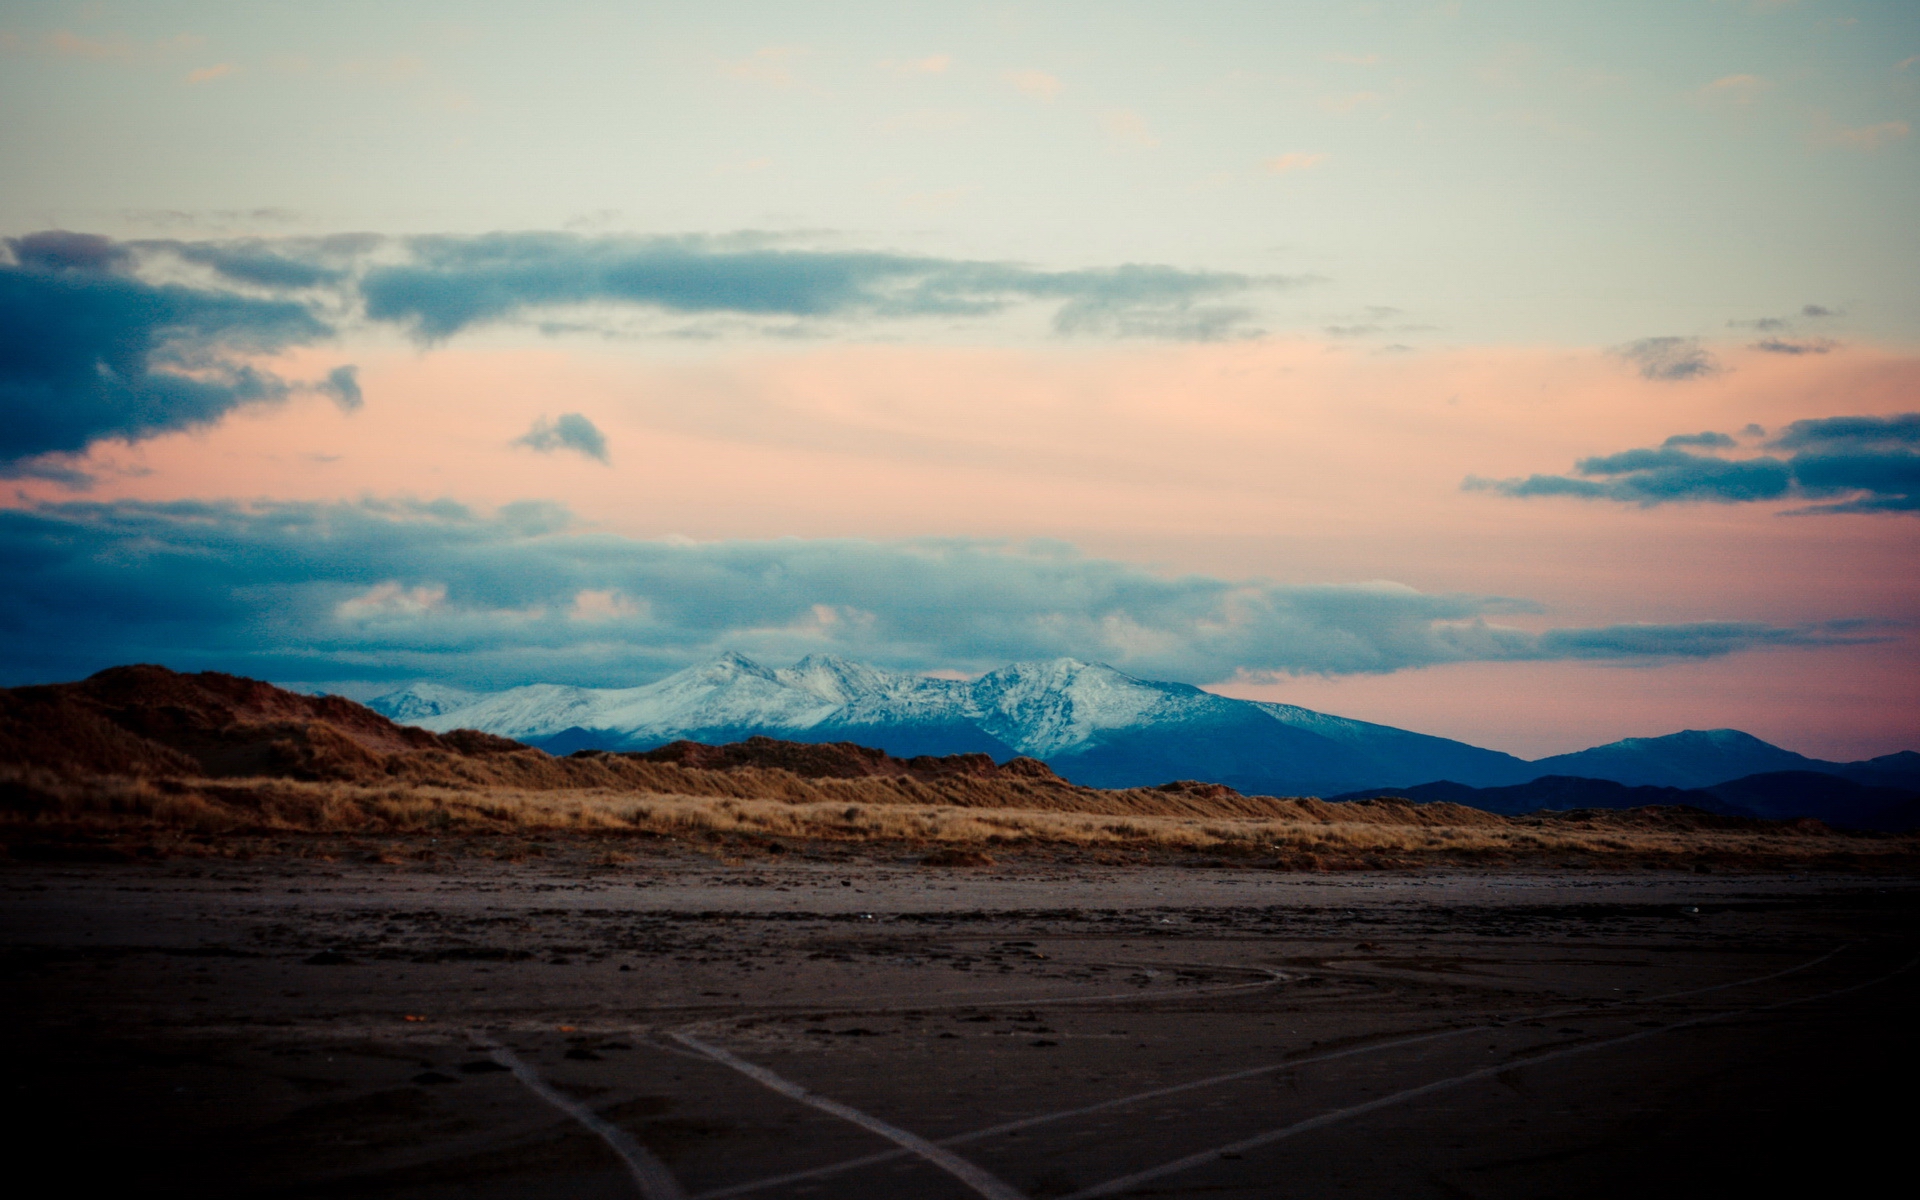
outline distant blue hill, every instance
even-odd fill
[[[1365,789],[1329,798],[1339,801],[1391,796],[1422,802],[1452,802],[1506,815],[1588,808],[1619,809],[1646,806],[1688,806],[1716,814],[1782,820],[1812,817],[1839,828],[1891,831],[1920,829],[1920,790],[1871,786],[1820,772],[1790,771],[1762,773],[1701,788],[1624,784],[1617,781],[1552,775],[1518,785],[1481,789],[1445,780],[1408,787]]]
[[[1531,765],[1541,774],[1613,780],[1622,784],[1697,788],[1732,779],[1768,772],[1816,770],[1841,766],[1802,756],[1735,729],[1690,730],[1659,737],[1630,738],[1581,751],[1538,760]]]

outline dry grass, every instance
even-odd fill
[[[1296,867],[1409,866],[1451,861],[1621,862],[1760,864],[1821,860],[1893,870],[1914,866],[1920,838],[1838,834],[1820,827],[1640,813],[1569,814],[1508,818],[1457,805],[1374,801],[1345,804],[1235,796],[1237,812],[1194,812],[1212,806],[1196,797],[1144,789],[1092,793],[1109,811],[1012,806],[1016,793],[959,789],[976,804],[918,802],[900,795],[930,786],[897,779],[800,780],[783,772],[705,772],[739,793],[763,775],[774,795],[651,793],[622,788],[516,789],[301,781],[110,777],[81,780],[16,770],[0,776],[0,829],[13,841],[39,836],[134,837],[169,834],[219,838],[315,834],[358,836],[583,835],[598,839],[670,838],[719,847],[772,840],[943,848],[1061,849],[1207,855]],[[1054,806],[1091,789],[1038,789]]]

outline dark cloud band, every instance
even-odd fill
[[[288,385],[247,362],[249,357],[324,338],[331,330],[304,306],[294,302],[143,281],[129,272],[130,254],[120,245],[80,235],[46,234],[8,241],[13,262],[0,265],[0,471],[42,454],[76,452],[103,438],[136,439],[217,420],[235,407],[284,396]]]
[[[635,306],[679,314],[817,319],[849,318],[977,317],[1000,312],[1020,302],[1052,302],[1058,332],[1207,339],[1236,333],[1249,310],[1218,301],[1287,281],[1148,265],[1061,272],[1041,271],[1015,264],[956,260],[885,253],[793,249],[736,238],[585,237],[560,233],[503,233],[473,237],[421,237],[406,241],[407,261],[370,268],[360,285],[369,318],[407,326],[425,341],[441,340],[473,325],[516,318],[543,308],[587,304]]]
[[[0,241],[0,473],[54,478],[72,469],[42,456],[78,453],[102,438],[135,440],[216,421],[237,406],[281,398],[293,390],[319,391],[351,412],[362,399],[352,367],[336,369],[316,384],[282,381],[249,361],[256,356],[329,338],[343,321],[365,319],[403,328],[423,342],[438,342],[477,325],[525,320],[556,329],[555,311],[572,307],[644,311],[688,318],[759,319],[812,326],[916,318],[982,318],[1026,304],[1050,308],[1053,329],[1063,335],[1208,340],[1253,334],[1251,296],[1298,280],[1142,264],[1048,272],[1021,265],[875,252],[793,248],[766,237],[596,237],[542,232],[387,239],[371,235],[214,241],[123,241],[69,231],[47,231]],[[604,458],[583,440],[559,443]]]
[[[773,659],[826,650],[903,669],[985,669],[1016,660],[1066,655],[1114,664],[1153,677],[1205,682],[1246,674],[1387,672],[1451,662],[1562,659],[1650,661],[1717,656],[1755,648],[1873,640],[1875,630],[1727,623],[1636,625],[1530,632],[1501,622],[1538,606],[1500,597],[1424,594],[1402,586],[1289,586],[1188,575],[1174,578],[1064,550],[963,541],[881,543],[847,540],[679,543],[634,540],[576,529],[562,510],[525,504],[483,517],[453,504],[232,505],[117,503],[0,511],[0,647],[10,682],[70,677],[135,659],[295,679],[432,677],[484,687],[549,680],[605,685],[643,682],[727,648]]]
[[[1818,501],[1795,510],[1797,514],[1920,512],[1920,413],[1886,416],[1853,416],[1804,420],[1792,423],[1767,445],[1785,453],[1730,459],[1694,452],[1686,447],[1725,448],[1735,445],[1733,438],[1715,433],[1676,435],[1656,449],[1639,449],[1577,461],[1573,475],[1535,475],[1520,479],[1492,480],[1469,477],[1464,487],[1516,497],[1562,496],[1623,501],[1648,506],[1680,501],[1727,503]]]

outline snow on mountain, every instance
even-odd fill
[[[1545,775],[1581,776],[1637,785],[1700,787],[1765,771],[1806,770],[1860,774],[1863,783],[1899,782],[1915,770],[1901,755],[1850,766],[1808,759],[1734,730],[1691,731],[1662,738],[1636,738],[1534,763],[1464,743],[1278,703],[1236,700],[1183,684],[1139,679],[1111,667],[1067,658],[1011,664],[970,681],[928,678],[822,655],[775,669],[731,652],[641,687],[598,689],[539,684],[481,696],[425,683],[384,696],[369,705],[393,718],[441,733],[466,726],[565,752],[581,748],[644,749],[680,738],[723,743],[758,733],[804,741],[855,741],[901,755],[985,752],[1002,759],[1016,753],[1044,759],[1066,778],[1095,786],[1130,786],[1191,777],[1223,782],[1249,793],[1329,795],[1372,787],[1402,787],[1440,780],[1481,788],[1521,784]]]
[[[1030,756],[1045,759],[1086,744],[1103,734],[1187,718],[1227,701],[1184,685],[1143,681],[1106,666],[1062,658],[1049,661],[1013,664],[980,677],[968,688],[969,713],[989,733]]]
[[[411,724],[469,705],[482,698],[480,694],[429,682],[420,682],[403,689],[380,696],[366,702],[366,706],[396,722]]]
[[[845,702],[831,692],[818,690],[818,678],[792,679],[737,655],[729,654],[638,688],[598,689],[546,684],[529,685],[502,691],[412,722],[437,733],[466,726],[534,743],[575,728],[610,735],[621,741],[665,740],[696,731],[750,726],[781,732],[807,730],[840,709]]]
[[[1016,752],[1063,764],[1082,781],[1110,785],[1204,776],[1258,791],[1357,786],[1380,780],[1416,781],[1377,751],[1389,744],[1456,770],[1441,773],[1485,783],[1508,781],[1500,764],[1520,761],[1458,743],[1284,706],[1234,700],[1182,684],[1138,679],[1113,668],[1067,658],[1012,664],[971,681],[938,679],[884,670],[832,656],[810,656],[789,668],[771,668],[731,653],[641,687],[609,690],[534,684],[426,711],[427,693],[420,687],[380,699],[375,707],[438,733],[467,726],[564,751],[591,746],[614,749],[643,748],[683,737],[709,741],[734,740],[755,733],[805,740],[855,740],[903,754],[981,751],[1004,757]]]
[[[464,726],[535,742],[572,729],[599,732],[631,745],[712,731],[750,730],[785,735],[823,728],[876,727],[937,723],[970,725],[1023,754],[1043,756],[1084,742],[1099,732],[1130,727],[1169,707],[1167,691],[1189,692],[1203,702],[1233,703],[1181,685],[1147,683],[1114,670],[1069,659],[1013,665],[968,683],[892,672],[830,656],[810,656],[789,668],[773,669],[731,653],[650,684],[625,690],[533,685],[475,698],[469,703],[403,719],[440,733]]]

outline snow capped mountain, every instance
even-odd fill
[[[418,683],[403,691],[382,696],[368,705],[394,721],[407,724],[416,724],[426,719],[470,705],[482,698],[481,694],[432,683]]]
[[[1184,692],[1206,701],[1236,704],[1182,685],[1147,683],[1108,668],[1066,659],[1009,666],[970,683],[891,672],[832,656],[810,656],[789,668],[770,668],[732,652],[636,689],[599,689],[534,684],[481,697],[425,684],[379,697],[369,705],[387,716],[439,732],[466,726],[534,742],[571,730],[594,731],[631,743],[742,728],[785,734],[828,728],[954,723],[972,726],[1021,753],[1042,756],[1082,743],[1101,731],[1138,725],[1169,706],[1167,692]]]
[[[1046,759],[1085,745],[1110,732],[1181,720],[1227,701],[1186,685],[1143,681],[1106,666],[1063,658],[1050,661],[1014,664],[982,676],[967,689],[968,715],[994,736],[1033,757]]]
[[[1430,759],[1477,783],[1509,782],[1521,760],[1458,743],[1299,709],[1220,697],[1189,685],[1138,679],[1110,667],[1066,658],[1009,665],[971,681],[939,679],[889,671],[831,656],[810,656],[789,668],[770,668],[732,652],[639,688],[603,689],[534,685],[446,704],[448,689],[410,688],[378,698],[369,705],[393,718],[439,732],[468,726],[564,752],[580,748],[641,749],[682,737],[711,742],[735,740],[756,733],[807,741],[853,740],[903,754],[980,751],[1004,758],[1016,753],[1042,758],[1081,782],[1111,786],[1202,776],[1254,791],[1322,791],[1404,777],[1395,758]]]
[[[368,703],[379,712],[439,733],[465,726],[537,744],[571,729],[618,735],[623,742],[676,738],[686,732],[747,726],[784,731],[810,729],[843,707],[846,701],[831,674],[814,668],[774,671],[732,653],[644,686],[624,689],[596,689],[547,684],[529,685],[479,697],[462,706],[441,709],[420,718],[397,715],[421,706],[419,686],[383,696]]]
[[[683,737],[717,744],[760,734],[808,742],[851,741],[903,755],[984,752],[1002,760],[1019,753],[1042,759],[1067,779],[1094,786],[1152,785],[1183,777],[1222,782],[1252,794],[1325,795],[1446,780],[1476,788],[1517,785],[1548,775],[1580,776],[1636,785],[1701,787],[1759,772],[1815,769],[1873,784],[1909,786],[1920,777],[1920,760],[1908,753],[1856,765],[1811,760],[1734,730],[1691,731],[1660,738],[1636,738],[1532,763],[1497,751],[1285,704],[1231,699],[1184,684],[1139,679],[1111,667],[1067,658],[1010,664],[969,682],[893,672],[831,656],[810,656],[787,668],[771,668],[730,652],[640,688],[596,689],[540,684],[481,696],[427,683],[379,697],[368,706],[396,720],[440,732],[472,727],[564,753],[583,748],[644,749]]]

